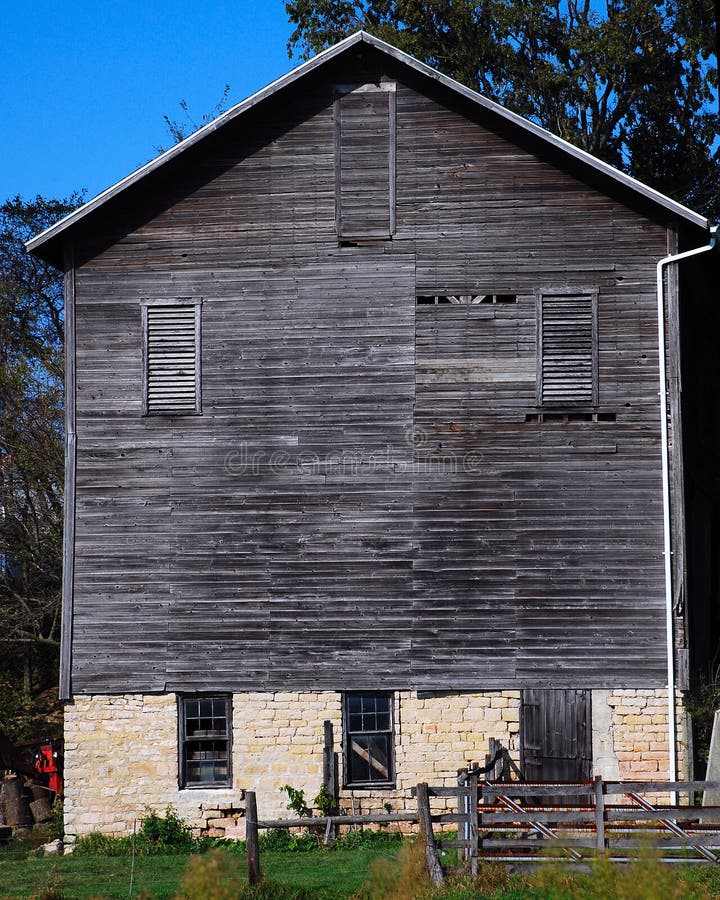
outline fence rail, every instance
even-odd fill
[[[617,782],[600,779],[580,783],[514,782],[480,781],[477,772],[463,772],[459,774],[458,785],[433,787],[422,783],[412,790],[418,806],[417,812],[325,816],[289,819],[258,819],[254,792],[247,791],[247,840],[250,881],[255,884],[260,877],[258,830],[270,828],[325,828],[325,840],[331,840],[337,826],[400,823],[418,823],[424,844],[428,870],[435,884],[443,880],[438,849],[456,848],[475,874],[480,859],[514,862],[538,862],[559,855],[573,862],[589,861],[598,853],[606,853],[611,860],[626,861],[643,848],[656,847],[665,862],[700,862],[720,864],[720,806],[682,805],[666,801],[680,794],[693,798],[699,792],[720,790],[720,782]],[[457,826],[457,838],[444,838],[448,826]],[[448,811],[447,804],[455,799],[457,812]],[[660,802],[652,802],[647,796],[660,795]]]

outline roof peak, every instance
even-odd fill
[[[360,28],[336,44],[332,45],[235,105],[178,143],[103,191],[83,205],[26,243],[28,252],[49,253],[48,244],[117,195],[232,121],[345,52],[355,44],[366,43],[416,72],[428,78],[555,148],[612,179],[675,216],[703,229],[707,229],[711,226],[706,218],[656,190],[646,185],[523,117],[511,111],[379,38]]]

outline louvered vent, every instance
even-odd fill
[[[150,305],[146,306],[146,390],[147,412],[192,413],[199,411],[199,305]]]
[[[542,294],[540,300],[540,403],[545,404],[572,403],[595,404],[597,395],[595,350],[596,342],[596,295],[592,292],[580,294]]]

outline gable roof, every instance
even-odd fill
[[[583,163],[662,211],[702,229],[711,228],[708,219],[626,174],[532,122],[494,102],[391,45],[363,31],[358,31],[337,44],[320,53],[239,103],[174,146],[113,185],[27,242],[26,251],[45,257],[53,256],[54,245],[58,238],[112,199],[185,152],[222,127],[357,45],[364,42],[418,73],[442,85],[470,102],[513,125],[573,160]]]

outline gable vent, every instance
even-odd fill
[[[540,404],[596,404],[597,397],[597,291],[590,290],[586,292],[570,293],[541,293],[538,299],[538,391]]]
[[[200,305],[195,303],[143,305],[145,344],[145,412],[183,414],[200,412]]]

